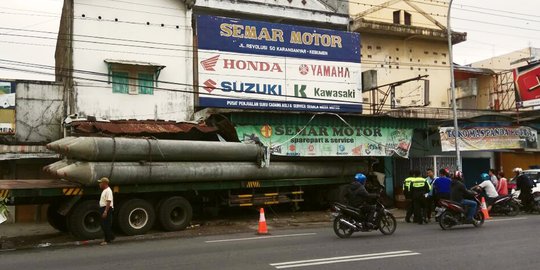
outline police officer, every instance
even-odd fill
[[[419,170],[415,170],[413,173],[413,177],[410,184],[410,190],[413,208],[414,214],[414,222],[420,224],[427,223],[426,217],[424,217],[426,205],[426,199],[425,195],[430,191],[430,186],[428,182],[425,178],[421,177],[421,174]]]
[[[414,171],[410,170],[409,177],[405,179],[403,185],[403,189],[405,197],[408,202],[405,220],[408,223],[412,222],[411,221],[411,217],[413,214],[414,210],[414,206],[412,202],[411,201],[412,197],[411,196],[411,189],[412,183],[415,177],[414,176]]]

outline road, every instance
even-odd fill
[[[26,250],[0,253],[0,269],[128,269],[132,270],[139,269],[201,269],[346,269],[447,269],[451,270],[462,269],[535,269],[539,267],[537,233],[540,216],[519,216],[515,218],[497,218],[486,222],[482,228],[476,229],[469,225],[455,228],[449,231],[442,231],[437,224],[422,225],[399,223],[396,233],[391,236],[384,236],[377,232],[355,234],[351,239],[338,239],[329,227],[306,230],[302,229],[275,231],[270,236],[258,237],[253,234],[234,234],[215,236],[118,243],[107,246],[81,246],[73,248],[42,249]],[[524,259],[518,260],[518,254]]]

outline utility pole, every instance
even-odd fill
[[[454,0],[450,0],[448,9],[447,20],[447,32],[449,55],[450,68],[451,84],[451,90],[453,109],[455,140],[456,163],[458,171],[462,171],[462,167],[460,151],[459,146],[459,133],[458,120],[457,109],[456,94],[454,73],[453,54],[452,41],[451,18],[451,9],[453,1]]]

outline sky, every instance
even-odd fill
[[[454,62],[461,64],[467,64],[528,47],[540,47],[540,17],[534,14],[540,10],[540,0],[455,0],[452,9],[451,23],[453,31],[467,32],[467,41],[454,46]],[[62,5],[63,0],[0,0],[0,74],[0,79],[54,80],[53,70],[39,69],[43,74],[29,73],[13,70],[13,68],[26,69],[5,60],[52,66],[54,65],[54,55],[56,39]],[[433,0],[434,4],[443,0]],[[35,32],[43,31],[52,33]]]

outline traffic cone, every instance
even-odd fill
[[[486,198],[482,197],[481,202],[481,209],[485,219],[491,219],[491,217],[489,215],[485,199]]]
[[[260,214],[258,230],[257,234],[260,235],[265,235],[269,234],[267,227],[267,225],[265,217],[264,208],[260,208]]]

